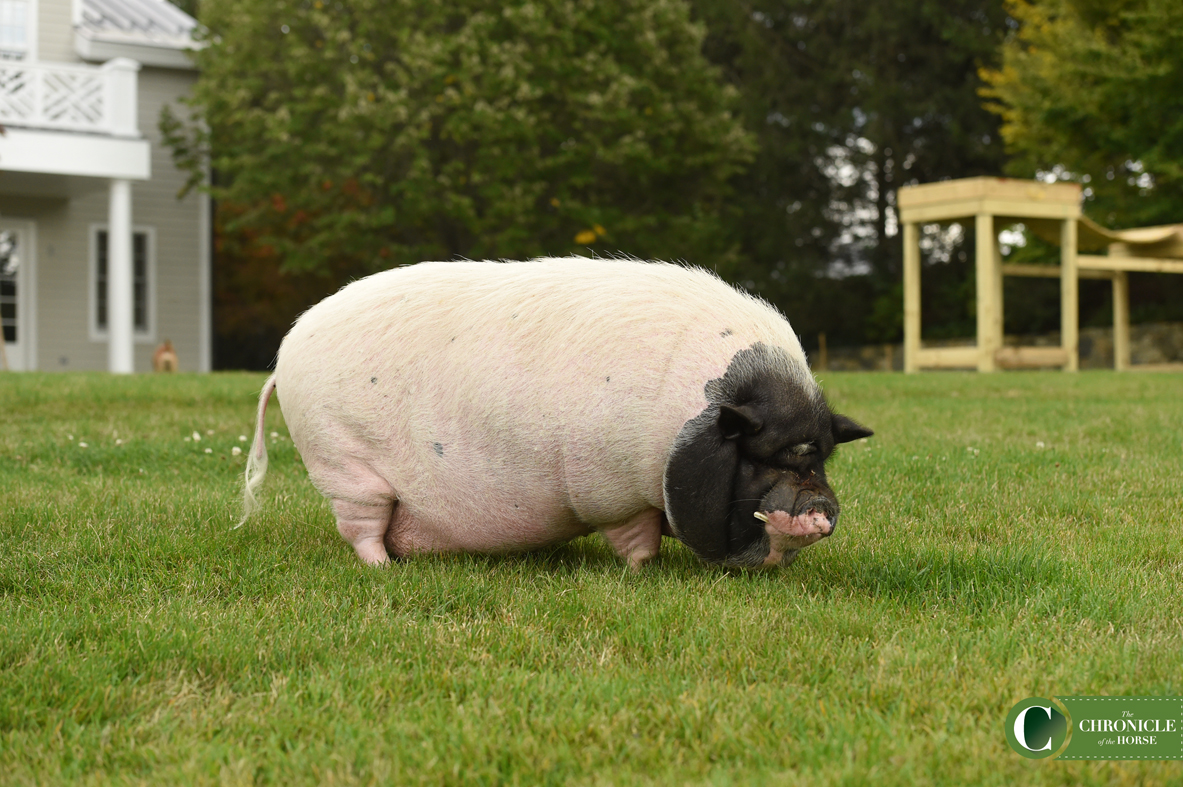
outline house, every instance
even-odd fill
[[[194,192],[177,199],[187,175],[174,167],[157,125],[162,106],[177,103],[198,77],[186,51],[194,47],[195,20],[164,0],[0,0],[0,215],[0,315],[4,336],[2,361],[15,370],[105,370],[120,373],[151,370],[153,349],[166,338],[174,344],[183,371],[209,371],[211,364],[210,265],[210,205],[208,196]]]

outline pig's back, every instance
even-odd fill
[[[734,353],[760,340],[802,354],[788,323],[767,306],[733,290],[708,273],[665,264],[607,260],[562,259],[515,263],[426,263],[377,274],[349,285],[302,315],[282,344],[277,365],[279,398],[292,435],[317,487],[329,497],[349,497],[362,465],[386,480],[405,513],[421,526],[453,531],[454,548],[487,548],[482,531],[492,532],[500,545],[510,536],[525,545],[572,537],[582,529],[616,523],[651,507],[663,508],[662,478],[669,451],[681,426],[707,406],[704,383],[722,375]]]

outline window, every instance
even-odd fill
[[[0,59],[21,59],[27,55],[29,48],[29,5],[28,0],[0,0]]]
[[[2,341],[14,344],[17,340],[17,310],[18,306],[17,289],[17,271],[19,260],[16,252],[17,240],[14,231],[0,232],[0,331],[3,335]]]
[[[151,286],[152,262],[152,232],[144,230],[135,230],[132,237],[133,301],[133,331],[139,337],[150,337],[152,330],[152,296]],[[93,338],[104,339],[108,328],[108,310],[109,254],[108,229],[95,227],[93,233],[93,247],[92,290]]]

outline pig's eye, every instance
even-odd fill
[[[808,455],[817,451],[816,445],[812,443],[802,443],[791,447],[790,451],[793,455],[800,456]]]

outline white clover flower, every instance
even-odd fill
[[[246,442],[248,438],[244,435],[239,435],[238,437],[238,441],[241,442]]]
[[[238,456],[242,454],[242,449],[237,446],[233,446],[230,453],[234,456]]]
[[[193,441],[200,441],[202,438],[199,432],[195,431],[192,433],[192,437]]]
[[[1045,448],[1045,443],[1042,441],[1037,441],[1036,443],[1036,447],[1037,449],[1041,449]]]
[[[89,447],[87,442],[79,442],[78,445],[81,448],[85,449]]]
[[[123,440],[121,439],[116,439],[114,444],[118,446],[123,444]]]
[[[208,454],[212,454],[213,452],[212,448],[206,448],[205,450],[204,448],[204,453]]]

